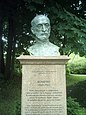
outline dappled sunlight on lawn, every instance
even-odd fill
[[[82,81],[86,80],[86,75],[76,74],[70,74],[68,75],[67,76],[67,86],[75,85],[76,84],[80,82],[81,81]]]

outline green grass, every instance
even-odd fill
[[[15,78],[9,80],[9,81],[0,80],[0,115],[16,115],[15,111],[16,112],[17,101],[18,103],[20,101],[21,93],[21,78],[17,77],[13,77]]]
[[[67,75],[67,86],[70,86],[75,85],[80,82],[86,80],[86,75],[74,74],[69,74],[71,75]]]
[[[67,95],[68,97],[72,97],[72,98],[76,99],[77,102],[79,102],[80,106],[85,108],[86,110],[86,75],[74,75],[76,74],[67,76]]]

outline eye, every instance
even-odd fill
[[[44,26],[49,27],[49,24],[47,23],[44,24],[46,25]]]
[[[38,24],[37,27],[38,28],[42,28],[42,24]]]

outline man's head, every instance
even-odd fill
[[[35,35],[36,39],[40,40],[41,41],[45,41],[49,38],[50,34],[51,27],[50,26],[50,21],[48,17],[44,15],[37,15],[36,18],[35,16],[31,22],[31,27],[32,25],[31,30],[34,35]]]

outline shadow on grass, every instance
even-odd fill
[[[21,77],[17,77],[19,76],[15,77],[14,77],[9,80],[5,81],[4,79],[0,80],[0,115],[16,115],[17,104],[20,102],[21,96]]]
[[[76,99],[80,104],[81,106],[86,108],[86,80],[84,81],[82,81],[78,83],[75,85],[67,87],[67,95],[73,97],[71,98],[76,98]]]

